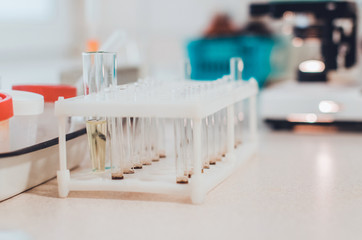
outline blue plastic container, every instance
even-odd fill
[[[271,66],[270,57],[275,41],[272,37],[252,36],[239,36],[235,37],[219,38],[193,40],[187,44],[187,49],[191,67],[191,79],[198,80],[211,80],[219,78],[230,73],[229,59],[233,57],[241,57],[244,63],[244,69],[242,75],[243,79],[247,79],[254,77],[258,82],[260,87],[262,87],[266,81],[271,71]]]

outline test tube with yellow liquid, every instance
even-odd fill
[[[85,99],[86,97],[94,101],[101,101],[111,97],[116,85],[116,54],[108,52],[85,52],[83,55],[83,82]],[[107,162],[107,150],[111,152],[112,150],[110,138],[110,126],[117,127],[104,116],[88,116],[86,120],[86,127],[92,167],[92,172],[105,172],[106,166],[111,164]],[[112,158],[113,153],[108,154]]]

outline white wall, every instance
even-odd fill
[[[0,0],[0,10],[8,7],[9,3],[21,4],[20,11],[25,11],[19,15],[25,17],[30,5],[44,2],[51,6],[48,14],[42,19],[36,19],[32,21],[24,21],[21,17],[17,20],[0,18],[0,64],[20,61],[24,62],[59,58],[72,56],[80,59],[81,52],[85,50],[85,45],[88,34],[88,30],[85,19],[85,11],[86,1],[99,1],[100,5],[99,11],[100,21],[96,32],[102,42],[115,30],[121,29],[127,32],[131,38],[139,44],[145,68],[145,75],[160,75],[175,74],[180,70],[184,57],[186,40],[200,35],[210,21],[214,13],[221,11],[229,12],[239,26],[247,19],[248,1],[238,0],[10,0]]]
[[[4,0],[0,0],[0,12],[3,11],[0,21],[0,30],[1,34],[0,41],[0,61],[36,60],[44,58],[57,57],[68,54],[74,48],[73,43],[77,41],[75,31],[77,15],[74,11],[78,8],[71,0],[14,0],[10,1]],[[33,11],[39,15],[30,13]],[[10,14],[5,14],[5,10]],[[35,5],[37,7],[30,7]]]
[[[225,11],[231,14],[236,23],[240,25],[247,19],[248,13],[248,3],[251,1],[233,0],[102,0],[101,15],[101,27],[98,32],[103,41],[114,29],[123,29],[129,33],[141,46],[145,63],[148,67],[145,74],[154,75],[164,75],[168,73],[172,74],[177,72],[181,67],[184,56],[186,40],[200,35],[208,24],[213,16],[216,12]]]

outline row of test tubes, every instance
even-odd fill
[[[223,109],[215,113],[204,118],[201,125],[202,131],[201,141],[202,173],[211,168],[226,157],[227,151],[227,109]],[[177,183],[187,183],[194,173],[193,156],[194,158],[193,119],[178,119],[174,121],[174,137],[176,164],[176,179]],[[234,148],[237,148],[242,143],[243,116],[242,107],[244,103],[240,102],[234,105],[235,109],[234,124]]]
[[[227,153],[227,110],[225,108],[217,112],[206,117],[202,121],[202,135],[201,140],[202,174],[213,165],[215,165],[223,160]],[[188,183],[194,172],[193,158],[194,154],[193,123],[193,119],[178,119],[174,121],[174,137],[176,164],[176,182],[182,184]],[[231,83],[235,86],[242,84],[242,77],[243,63],[241,58],[236,57],[230,59],[230,75],[216,81],[196,86],[196,92],[204,91],[205,92],[212,92],[216,95],[215,91],[222,92],[226,89],[224,87]],[[241,101],[234,104],[234,148],[236,148],[242,143],[244,115],[244,102]],[[183,98],[188,97],[187,96],[180,96]]]
[[[87,120],[87,131],[90,149],[91,150],[92,168],[93,172],[101,173],[109,169],[111,173],[112,179],[123,179],[125,174],[131,174],[135,173],[135,169],[142,169],[144,165],[150,165],[154,162],[158,162],[162,158],[166,158],[164,144],[163,129],[159,128],[160,122],[162,123],[162,119],[150,118],[112,117],[108,117],[104,120]]]
[[[209,169],[218,162],[221,162],[227,153],[227,112],[225,108],[215,113],[206,117],[202,121],[202,138],[201,136],[202,144],[202,172],[203,174],[205,169]],[[188,183],[189,178],[191,178],[194,172],[194,168],[192,159],[194,155],[193,150],[194,145],[193,132],[193,119],[178,119],[174,121],[174,137],[176,164],[176,179],[177,183]],[[234,148],[237,148],[242,142],[242,136],[244,116],[242,111],[243,102],[239,102],[234,105],[235,112],[234,119]]]
[[[119,117],[117,118],[111,118],[108,121],[108,126],[109,132],[108,137],[109,141],[108,150],[110,162],[110,168],[112,179],[123,179],[124,174],[131,174],[135,173],[135,169],[142,169],[144,165],[150,165],[154,162],[157,162],[166,157],[165,153],[163,132],[161,128],[159,127],[162,120],[154,118],[129,118],[131,117],[123,118]]]
[[[166,120],[161,118],[133,117],[110,117],[90,116],[87,120],[87,131],[92,163],[93,172],[105,172],[108,168],[113,180],[123,179],[125,174],[134,174],[136,169],[141,169],[145,165],[149,165],[166,157],[166,149],[165,142],[166,134],[165,130]],[[128,103],[151,101],[196,101],[209,95],[214,96],[224,94],[226,90],[235,85],[237,80],[241,79],[242,61],[237,58],[231,59],[231,75],[212,82],[187,84],[157,82],[149,79],[120,87],[116,87],[116,57],[115,53],[96,52],[83,54],[83,67],[84,93],[87,97],[100,100],[108,99]],[[208,169],[226,156],[227,113],[225,108],[202,120],[202,169]],[[193,119],[172,119],[173,132],[166,133],[173,135],[174,143],[176,174],[176,182],[183,184],[188,183],[194,172],[193,159],[194,146],[193,139]],[[235,113],[234,119],[235,125],[235,147],[241,143],[241,138],[243,115],[242,102],[234,105]]]
[[[226,110],[222,110],[203,119],[202,124],[202,174],[205,169],[209,169],[211,165],[215,165],[218,161],[222,161],[222,159],[226,154]],[[194,154],[193,123],[193,119],[177,119],[174,123],[174,130],[176,165],[176,183],[188,183],[189,178],[191,178],[194,173],[193,158]]]
[[[153,118],[117,117],[88,116],[86,120],[86,126],[92,166],[92,171],[96,173],[102,173],[108,170],[111,172],[112,179],[123,179],[125,174],[133,174],[136,169],[142,169],[144,165],[150,165],[154,162],[166,157],[164,143],[164,129],[159,126],[164,126],[163,119]],[[117,99],[117,95],[126,89],[116,87],[117,78],[116,73],[116,54],[107,52],[88,52],[83,54],[83,72],[84,94],[86,99],[91,99],[96,101],[109,100],[117,100],[121,101],[125,99]],[[124,96],[127,100],[134,98],[137,91],[146,91],[148,87],[147,84],[138,83],[131,86],[125,92]]]

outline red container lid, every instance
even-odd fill
[[[67,98],[75,97],[77,95],[77,91],[76,87],[71,86],[67,85],[15,85],[11,88],[14,90],[18,90],[31,92],[39,94],[44,96],[44,101],[47,102],[53,102],[57,101],[60,96]]]
[[[3,121],[8,119],[12,117],[13,115],[13,104],[11,96],[4,93],[0,93],[0,121]]]

